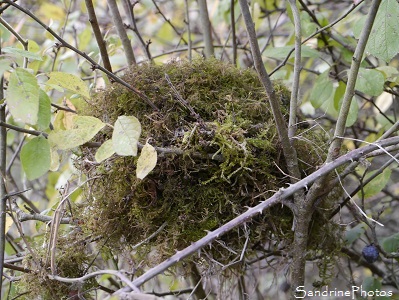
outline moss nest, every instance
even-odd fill
[[[199,59],[192,62],[172,62],[162,65],[147,64],[134,67],[125,72],[123,79],[149,97],[160,110],[156,111],[135,94],[116,83],[96,95],[85,113],[99,118],[112,125],[120,115],[130,115],[138,118],[142,126],[141,144],[147,141],[159,148],[157,167],[143,180],[135,178],[136,158],[115,156],[94,167],[87,161],[94,161],[95,149],[85,149],[79,167],[90,177],[98,176],[87,189],[87,203],[84,213],[86,229],[108,238],[111,244],[116,246],[135,245],[154,232],[166,222],[166,227],[151,240],[149,245],[158,246],[162,256],[171,254],[204,236],[208,230],[214,229],[267,198],[287,182],[283,173],[286,169],[268,99],[254,70],[241,70],[215,59]],[[250,229],[250,244],[248,248],[273,237],[277,245],[282,240],[291,240],[292,213],[286,208],[274,207],[263,215],[251,220]],[[302,166],[305,173],[324,160],[317,155],[318,150],[308,138],[297,141],[299,157],[306,155],[307,163]],[[246,238],[245,234],[238,229],[222,237],[228,248],[241,250]],[[281,102],[282,114],[288,115],[286,104],[291,94],[288,89],[276,82],[274,88]],[[111,137],[111,129],[97,136],[97,142],[103,142]],[[319,147],[322,138],[315,135],[311,137]],[[229,260],[228,255],[219,255]]]
[[[22,295],[21,299],[42,299],[46,300],[59,299],[69,299],[80,292],[84,292],[98,285],[94,278],[82,282],[66,283],[56,280],[51,280],[48,276],[50,268],[50,255],[47,251],[47,248],[37,244],[33,249],[35,257],[28,255],[23,259],[24,267],[32,271],[32,273],[24,273],[17,285],[18,289]],[[57,240],[55,266],[56,264],[56,275],[63,277],[72,278],[80,277],[86,274],[89,265],[92,259],[88,253],[84,243],[76,242],[74,237],[66,236],[60,236]]]

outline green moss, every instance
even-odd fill
[[[281,171],[286,172],[275,126],[266,94],[255,72],[251,70],[241,70],[215,59],[205,60],[199,59],[192,62],[173,62],[163,65],[143,65],[129,69],[122,79],[147,95],[160,111],[155,111],[136,95],[117,84],[95,96],[86,114],[96,116],[111,124],[121,115],[132,115],[137,117],[142,125],[142,144],[149,138],[152,145],[169,149],[177,148],[184,151],[184,155],[172,154],[160,155],[156,168],[142,181],[135,177],[136,158],[128,157],[112,158],[104,162],[96,169],[87,171],[82,164],[81,168],[89,177],[98,176],[88,191],[88,204],[85,214],[86,230],[110,238],[110,243],[115,246],[135,245],[167,221],[167,226],[153,241],[154,246],[159,246],[161,253],[166,255],[166,249],[182,248],[204,236],[208,230],[213,230],[246,210],[248,206],[256,205],[286,183],[287,179]],[[269,214],[252,219],[250,244],[254,244],[267,238],[271,230],[275,239],[291,239],[292,213],[286,208],[273,208]],[[226,244],[233,249],[241,249],[246,237],[233,231],[222,237]],[[282,103],[281,108],[284,116],[289,114],[286,106],[290,93],[283,85],[276,83],[275,90]],[[306,140],[311,136],[305,133],[306,138],[296,141],[299,153],[310,154],[316,147]],[[303,162],[306,173],[323,161],[317,159]],[[93,160],[94,150],[86,150],[84,159]],[[101,142],[111,137],[111,130],[97,138]],[[225,253],[224,260],[229,261],[231,253]]]

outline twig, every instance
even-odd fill
[[[35,130],[31,130],[20,127],[13,125],[7,123],[3,121],[0,121],[0,127],[4,128],[8,128],[16,131],[31,134],[37,136],[43,135],[43,136],[47,138],[48,136],[48,134],[44,132]]]
[[[68,43],[55,32],[48,26],[41,21],[41,20],[28,10],[15,3],[11,0],[3,0],[13,6],[24,13],[29,16],[59,41],[62,46],[67,48],[78,54],[82,57],[86,59],[92,66],[93,70],[98,69],[100,70],[110,77],[116,82],[121,84],[133,92],[137,95],[155,110],[159,112],[159,109],[146,95],[123,80],[94,61],[90,56]]]
[[[296,4],[296,0],[289,0],[290,5],[292,10],[294,19],[295,37],[295,53],[294,72],[292,88],[290,100],[290,107],[288,129],[288,136],[291,140],[295,136],[297,119],[296,121],[298,105],[298,98],[299,84],[301,68],[301,25],[300,14],[298,8]]]
[[[164,222],[156,231],[142,241],[132,247],[133,250],[136,249],[142,245],[146,243],[153,238],[166,227],[167,223],[168,222]]]
[[[0,17],[0,24],[2,24],[9,32],[13,34],[22,45],[24,49],[24,50],[28,51],[28,40],[25,40],[18,32],[14,30],[14,28],[7,23],[4,19]],[[28,64],[28,60],[25,56],[23,59],[23,67],[26,68]]]
[[[77,278],[67,278],[59,276],[52,275],[48,275],[49,279],[55,280],[66,283],[71,283],[82,282],[91,278],[101,275],[108,274],[113,275],[117,277],[126,284],[128,285],[131,290],[138,292],[140,292],[138,288],[123,274],[119,271],[111,270],[102,270],[94,272],[93,272]]]
[[[236,67],[237,65],[237,48],[236,31],[235,24],[236,26],[235,19],[235,9],[234,11],[235,2],[236,1],[232,0],[230,2],[230,19],[231,23],[232,41],[233,59],[233,63]]]
[[[101,32],[96,15],[92,0],[85,0],[86,7],[88,12],[89,20],[97,43],[99,48],[101,57],[103,62],[104,68],[111,72],[112,72],[112,67],[110,62],[108,53],[106,48],[106,44]]]
[[[301,44],[305,44],[308,41],[313,38],[317,35],[336,25],[338,23],[344,19],[354,10],[360,5],[363,1],[360,2],[352,5],[351,8],[340,17],[331,23],[318,30],[303,40]],[[282,67],[286,64],[291,55],[295,50],[294,46],[289,52],[284,60],[271,72],[270,71],[270,76],[272,75]]]
[[[188,35],[188,58],[191,63],[192,60],[192,48],[191,31],[190,24],[189,7],[188,0],[185,0],[186,16],[187,33]]]
[[[130,22],[130,24],[127,24],[127,28],[131,29],[135,34],[139,40],[144,52],[147,56],[147,58],[150,62],[152,59],[151,54],[149,50],[148,44],[145,42],[137,28],[136,22],[134,14],[134,5],[139,1],[135,1],[133,5],[130,1],[131,0],[123,0],[122,3],[123,5]]]
[[[2,289],[4,261],[5,248],[6,224],[6,202],[7,198],[6,181],[6,154],[7,146],[6,142],[7,138],[7,132],[5,127],[0,127],[0,170],[1,174],[0,185],[0,294],[2,294]],[[0,109],[0,122],[5,123],[6,119],[6,115],[5,106],[1,104]],[[0,82],[0,99],[4,99],[4,79],[1,75]]]
[[[28,214],[24,212],[24,211],[20,209],[15,200],[13,200],[12,203],[11,209],[15,212],[20,222],[24,222],[26,221],[33,220],[42,222],[47,223],[52,221],[53,217],[40,214],[41,213],[34,213]],[[71,219],[69,218],[62,218],[61,220],[61,224],[69,224],[71,223]]]
[[[171,27],[175,32],[176,34],[180,36],[181,41],[187,45],[188,43],[184,38],[177,28],[171,23],[170,19],[167,18],[161,10],[155,0],[152,0],[152,2],[157,10],[158,12],[162,17]]]
[[[199,122],[204,123],[199,114],[195,112],[194,108],[182,97],[173,84],[170,79],[170,78],[166,72],[165,74],[165,78],[168,84],[171,88],[175,95],[179,103],[185,108],[189,110],[191,115]]]

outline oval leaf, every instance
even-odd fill
[[[382,173],[377,176],[369,183],[363,188],[364,196],[366,198],[368,198],[377,194],[385,187],[389,180],[391,175],[391,169],[385,169]],[[376,172],[374,171],[368,174],[365,178],[366,180]]]
[[[383,239],[381,245],[384,250],[385,251],[389,253],[392,252],[398,252],[399,248],[399,233],[396,233],[392,235]]]
[[[36,60],[43,61],[43,59],[41,55],[28,51],[12,47],[4,47],[3,49],[2,47],[2,52],[7,53],[13,54],[24,57],[30,59]]]
[[[17,68],[10,76],[10,78],[6,96],[7,104],[11,113],[16,121],[20,121],[34,126],[37,122],[39,109],[39,88],[36,77],[23,68]]]
[[[37,126],[39,130],[44,130],[48,128],[51,120],[51,101],[47,93],[40,89],[39,92],[39,108],[38,115]]]
[[[312,105],[314,108],[318,108],[324,104],[326,104],[326,102],[333,101],[334,92],[333,84],[328,75],[329,75],[329,70],[328,70],[320,75],[319,75],[314,85],[314,87],[310,95],[310,101]]]
[[[38,178],[43,175],[49,170],[50,166],[51,158],[50,149],[50,145],[47,139],[42,136],[39,136],[34,138],[23,146],[21,150],[20,156],[22,167],[28,179],[31,180]]]
[[[359,74],[356,82],[356,86],[355,88],[360,91],[371,96],[378,96],[383,92],[385,79],[383,74],[379,71],[370,69],[360,68],[359,70]]]
[[[45,83],[51,85],[56,85],[69,90],[73,92],[74,93],[79,94],[87,98],[90,98],[90,95],[88,87],[84,81],[78,77],[74,75],[62,72],[52,72],[47,75],[51,78]]]
[[[141,133],[141,125],[139,121],[136,117],[132,116],[119,116],[115,123],[112,137],[113,147],[115,151],[118,155],[127,156],[137,156],[137,143]]]
[[[381,2],[369,39],[366,50],[368,52],[374,56],[382,59],[388,63],[399,51],[398,26],[399,28],[399,3],[395,0],[386,0]]]
[[[138,158],[137,165],[136,174],[137,178],[142,179],[146,177],[154,168],[156,166],[157,160],[157,153],[154,147],[147,142],[142,149],[140,157]]]
[[[115,153],[113,146],[112,140],[107,140],[100,146],[95,155],[95,158],[98,163],[102,162],[103,161],[111,156]]]
[[[83,144],[91,140],[105,125],[102,121],[97,118],[89,116],[75,116],[73,119],[73,125],[72,129],[54,131],[50,132],[49,136],[49,140],[52,145],[61,150],[65,150],[74,148]]]

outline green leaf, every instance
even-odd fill
[[[348,127],[352,126],[356,121],[357,120],[359,107],[355,97],[353,97],[351,103],[347,118],[345,126]]]
[[[114,151],[112,140],[107,140],[99,147],[95,155],[95,158],[98,163],[99,163],[113,155],[115,153],[115,149]]]
[[[11,64],[12,66],[13,61],[7,58],[0,58],[0,76],[2,76],[6,70],[7,71],[8,71],[12,69]]]
[[[12,47],[4,47],[6,48],[2,48],[2,52],[7,53],[13,54],[24,57],[30,59],[36,60],[43,61],[43,59],[41,55],[28,51]]]
[[[392,172],[391,169],[386,168],[382,173],[377,176],[369,183],[363,188],[364,196],[366,198],[373,196],[379,193],[387,184],[390,178]],[[376,171],[371,171],[366,177],[365,175],[365,180],[374,174],[375,174]]]
[[[37,123],[39,108],[39,88],[36,77],[23,68],[17,68],[10,76],[9,83],[6,96],[7,104],[12,115],[16,121],[21,121],[28,124],[33,125]]]
[[[73,92],[81,95],[87,98],[90,98],[90,95],[88,87],[84,81],[78,77],[74,75],[62,72],[52,72],[47,75],[51,78],[47,81],[47,84],[56,85],[69,90]]]
[[[381,247],[387,252],[389,253],[394,252],[398,252],[399,248],[399,233],[396,233],[392,235],[383,239],[381,243]]]
[[[21,150],[20,156],[22,167],[28,179],[31,180],[38,178],[45,174],[49,169],[51,160],[50,149],[50,145],[47,139],[42,136],[39,136],[34,138],[24,145]]]
[[[275,47],[269,48],[264,51],[264,55],[271,58],[281,59],[285,59],[290,51],[295,47],[293,46],[285,46],[283,47]],[[302,46],[301,49],[301,57],[306,58],[315,58],[319,57],[319,52],[307,46]],[[293,51],[289,57],[293,57],[294,53]]]
[[[338,86],[335,91],[334,96],[334,107],[338,112],[341,102],[342,104],[343,97],[345,93],[346,88],[346,84],[344,82],[340,81],[339,80]]]
[[[39,108],[37,125],[39,130],[44,130],[49,128],[49,126],[51,119],[51,100],[47,94],[41,89],[40,88],[39,95]]]
[[[334,95],[333,90],[333,84],[328,75],[329,75],[329,70],[328,70],[323,73],[319,75],[314,84],[314,87],[310,95],[310,99],[309,99],[314,108],[318,108],[323,104],[332,100]]]
[[[89,116],[74,116],[73,121],[72,129],[66,130],[62,130],[54,131],[50,132],[49,137],[50,143],[58,149],[63,150],[71,149],[81,145],[91,140],[105,125],[102,121],[97,118]]]
[[[355,88],[360,91],[368,95],[373,96],[379,96],[383,91],[385,79],[384,80],[384,75],[380,72],[376,70],[360,68]]]
[[[396,68],[392,66],[381,66],[376,68],[376,70],[380,71],[384,75],[384,79],[387,81],[389,81],[394,82],[399,74],[399,70]]]
[[[112,138],[113,146],[115,151],[118,155],[127,156],[137,156],[137,143],[141,133],[141,125],[139,121],[136,117],[132,116],[119,116],[115,123]]]
[[[362,290],[369,292],[373,291],[374,292],[377,290],[381,290],[381,285],[382,287],[380,280],[377,279],[373,277],[366,277],[363,281],[362,286]]]
[[[157,161],[157,152],[154,147],[147,142],[144,146],[138,159],[137,163],[136,174],[137,178],[142,179],[143,179],[155,168]]]
[[[361,223],[350,229],[346,231],[345,238],[345,243],[349,246],[361,236],[365,231],[365,224]]]
[[[372,31],[371,31],[366,49],[367,52],[376,57],[388,62],[399,52],[399,41],[398,37],[399,29],[399,5],[397,0],[386,0],[381,3],[373,26]]]

